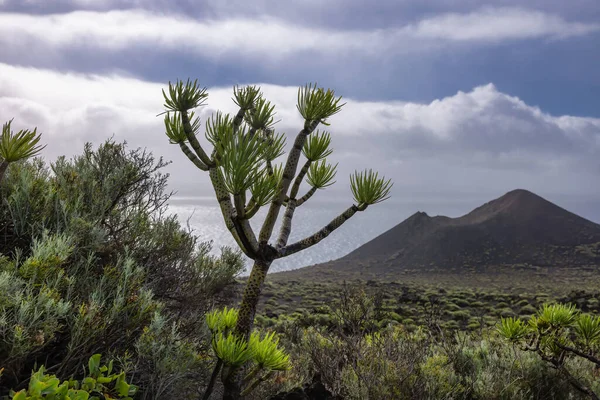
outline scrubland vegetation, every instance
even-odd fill
[[[267,277],[268,267],[276,259],[316,244],[357,212],[386,199],[392,184],[371,171],[354,175],[351,184],[356,204],[310,238],[287,245],[294,208],[332,181],[336,169],[321,160],[329,153],[329,134],[314,132],[315,139],[295,145],[293,167],[270,165],[283,149],[281,137],[270,141],[273,107],[253,88],[233,91],[241,111],[234,118],[218,115],[207,127],[209,140],[216,147],[210,157],[195,140],[200,123],[187,111],[202,104],[205,92],[190,82],[171,86],[166,98],[166,134],[198,168],[209,172],[228,227],[240,245],[240,251],[222,247],[219,257],[211,255],[211,243],[202,243],[168,211],[167,175],[161,172],[166,163],[146,151],[109,140],[99,146],[86,145],[81,155],[49,164],[36,157],[43,150],[37,131],[12,132],[9,124],[4,125],[0,145],[0,398],[13,399],[328,399],[597,399],[600,392],[600,308],[597,291],[560,292],[510,291],[489,287],[374,281],[349,283],[273,278]],[[341,107],[332,92],[310,87],[299,90],[299,110],[305,119],[304,138]],[[260,206],[270,204],[286,210],[277,246],[267,245],[248,230],[248,221]],[[297,200],[298,184],[292,183],[301,149],[308,161],[298,174],[300,182],[306,174],[313,189]],[[242,279],[242,251],[255,262],[250,277]],[[275,220],[266,221],[269,238]],[[291,184],[293,196],[284,196]],[[246,205],[246,190],[253,193]]]

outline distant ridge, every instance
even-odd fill
[[[562,208],[527,190],[517,189],[489,202],[458,218],[451,218],[442,216],[430,217],[424,212],[418,212],[394,227],[340,259],[320,265],[342,271],[362,270],[366,268],[372,273],[388,274],[405,269],[431,268],[460,269],[465,267],[474,268],[521,264],[544,267],[600,267],[600,226]]]

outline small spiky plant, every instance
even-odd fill
[[[12,119],[4,124],[3,123],[2,132],[0,139],[0,183],[1,183],[9,164],[21,160],[33,157],[39,154],[45,147],[38,144],[42,136],[37,133],[37,127],[33,131],[27,130],[21,130],[16,133],[11,131],[11,127]]]
[[[202,400],[208,400],[213,390],[220,368],[229,371],[245,366],[251,367],[247,375],[243,378],[241,396],[247,395],[261,383],[270,378],[274,372],[290,369],[289,357],[279,346],[279,341],[274,332],[265,334],[262,338],[259,332],[252,332],[248,341],[233,333],[238,317],[237,310],[225,307],[221,310],[214,310],[206,315],[206,321],[212,336],[212,348],[219,367],[214,370]]]
[[[317,190],[333,185],[337,166],[327,163],[326,159],[331,153],[331,134],[316,130],[319,125],[329,125],[327,119],[340,111],[344,105],[332,90],[320,88],[315,84],[308,84],[298,90],[297,109],[305,121],[296,138],[284,164],[276,164],[276,159],[284,154],[285,135],[274,131],[275,108],[255,86],[234,87],[233,100],[240,110],[233,116],[218,113],[206,121],[205,136],[213,151],[205,151],[198,138],[201,125],[193,110],[205,104],[208,94],[196,81],[169,83],[168,91],[163,90],[166,133],[170,143],[179,145],[186,157],[199,169],[208,173],[227,228],[244,254],[254,261],[240,304],[237,322],[233,334],[245,340],[249,340],[262,287],[271,264],[276,260],[309,248],[323,240],[355,214],[389,198],[392,182],[371,171],[355,172],[350,180],[355,203],[314,234],[294,243],[288,244],[295,210],[307,202]],[[231,367],[226,379],[224,399],[238,399],[241,394],[241,378],[236,378],[236,368]],[[249,223],[260,208],[268,205],[268,212],[257,236]],[[272,239],[273,229],[284,207],[280,233]],[[304,178],[311,188],[303,195],[298,195]],[[302,156],[306,159],[298,172],[298,167]]]
[[[599,399],[599,395],[570,372],[565,362],[569,357],[581,357],[600,367],[600,359],[598,355],[600,348],[600,317],[587,314],[581,314],[574,305],[554,304],[544,304],[539,311],[526,322],[518,318],[503,318],[498,327],[499,334],[513,343],[521,345],[522,350],[535,352],[548,364],[562,373],[573,387],[593,399]]]

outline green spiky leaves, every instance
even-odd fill
[[[37,128],[32,131],[28,130],[21,130],[16,133],[11,131],[11,127],[12,119],[4,124],[3,123],[2,134],[0,138],[0,161],[4,161],[9,163],[33,157],[39,154],[45,147],[38,144],[41,139],[41,134],[37,134]]]
[[[331,141],[331,135],[327,132],[321,132],[317,131],[309,136],[306,141],[303,147],[302,151],[304,156],[309,160],[314,162],[325,158],[330,155],[334,151],[329,148]]]
[[[265,141],[265,149],[263,154],[263,158],[267,161],[271,162],[280,156],[284,154],[284,148],[286,143],[286,139],[284,133],[274,134],[269,133],[264,135],[266,136],[262,139]]]
[[[263,163],[264,142],[255,136],[245,135],[229,135],[221,143],[221,148],[219,152],[220,166],[223,168],[225,184],[228,192],[235,195],[242,194],[247,190],[258,180],[262,173],[261,167]]]
[[[222,332],[229,332],[233,330],[237,322],[238,316],[238,311],[237,309],[225,307],[224,309],[220,310],[214,310],[206,314],[205,318],[208,326],[212,333]]]
[[[180,113],[168,113],[165,115],[164,122],[167,136],[171,144],[177,144],[185,142],[188,140],[182,123]],[[192,131],[196,135],[200,128],[200,121],[199,117],[195,117],[192,111],[189,116],[191,123]]]
[[[522,351],[530,351],[538,354],[544,361],[557,368],[569,373],[566,360],[570,358],[583,358],[600,366],[600,360],[597,356],[597,352],[600,345],[600,317],[588,314],[581,314],[573,304],[544,304],[535,315],[531,317],[527,323],[520,319],[511,318],[503,319],[497,329],[501,336],[516,344],[520,342]]]
[[[267,333],[261,338],[260,333],[256,331],[251,334],[249,341],[243,339],[233,333],[238,317],[238,310],[226,307],[221,310],[214,310],[206,314],[206,322],[213,336],[212,344],[215,355],[226,364],[235,367],[239,367],[252,360],[255,364],[255,369],[259,370],[278,371],[289,369],[289,356],[278,346],[279,340],[274,333]]]
[[[251,359],[252,355],[252,351],[248,347],[248,342],[234,335],[233,331],[237,323],[238,317],[238,309],[225,307],[221,310],[214,310],[206,314],[205,318],[208,326],[213,336],[212,345],[216,356],[224,362],[233,366],[241,366]]]
[[[577,315],[577,310],[574,305],[554,304],[545,304],[538,313],[536,325],[549,326],[555,328],[567,327],[571,325],[575,322]]]
[[[509,317],[511,318],[502,318],[500,324],[497,329],[500,334],[508,340],[512,342],[516,342],[524,338],[528,334],[529,330],[528,325],[521,320],[517,318]]]
[[[322,189],[332,185],[336,182],[332,180],[335,178],[337,165],[332,165],[327,163],[326,160],[322,160],[319,162],[312,162],[307,173],[307,182],[312,186],[318,189]]]
[[[305,121],[318,121],[326,125],[326,119],[339,112],[344,104],[340,104],[341,96],[336,98],[333,90],[329,89],[317,88],[316,82],[315,84],[307,84],[304,88],[300,88],[298,92],[298,101],[297,108]]]
[[[252,349],[248,346],[248,342],[230,332],[229,334],[225,335],[222,333],[218,333],[213,341],[213,348],[215,355],[227,365],[234,367],[240,367],[252,359],[253,353]]]
[[[278,165],[273,168],[273,173],[269,174],[267,170],[263,170],[257,180],[253,184],[250,188],[253,201],[261,207],[271,202],[275,196],[277,188],[281,179],[283,171],[282,165]]]
[[[383,177],[379,178],[378,173],[369,169],[368,171],[360,172],[355,172],[351,177],[351,188],[355,201],[360,205],[366,206],[382,202],[386,200],[390,197],[389,194],[393,184],[390,179],[387,180]]]
[[[222,152],[221,143],[229,136],[233,135],[233,122],[228,113],[224,115],[219,112],[209,118],[206,123],[206,130],[205,135],[207,139],[213,146],[217,153]]]
[[[272,130],[273,126],[276,122],[274,119],[275,112],[274,111],[275,106],[261,96],[256,100],[254,108],[246,114],[245,119],[246,123],[251,126],[255,130]]]
[[[168,95],[163,89],[162,91],[165,102],[164,106],[166,110],[165,112],[183,112],[203,105],[205,100],[208,96],[206,89],[199,86],[197,80],[192,81],[188,79],[185,84],[181,81],[177,80],[175,84],[169,82]]]
[[[584,345],[589,347],[593,344],[600,344],[600,316],[592,316],[588,314],[584,314],[579,317],[575,325],[574,329],[579,338],[583,343]]]
[[[232,99],[236,105],[246,111],[254,108],[255,103],[260,97],[260,91],[258,87],[252,86],[248,86],[241,88],[236,86],[234,89],[234,98]]]
[[[213,349],[216,356],[226,364],[235,367],[239,367],[251,361],[256,364],[255,368],[258,370],[277,371],[282,371],[290,368],[289,357],[278,345],[279,340],[274,333],[267,333],[261,340],[260,333],[255,331],[251,334],[249,342],[231,333],[225,334],[221,332],[217,333],[213,341]]]
[[[290,369],[289,355],[278,347],[279,339],[276,337],[274,332],[267,333],[261,340],[258,333],[254,332],[250,339],[250,346],[253,350],[253,360],[257,365],[260,368],[272,371],[282,371]]]

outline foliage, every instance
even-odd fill
[[[41,152],[45,146],[39,145],[41,139],[41,135],[37,133],[37,128],[32,131],[28,130],[21,130],[15,133],[11,130],[11,126],[12,120],[11,120],[2,125],[2,132],[0,138],[0,161],[6,168],[6,164],[30,158],[35,156]],[[0,174],[0,181],[1,181],[4,173],[4,169],[2,169],[2,174]]]
[[[279,338],[272,332],[261,335],[261,331],[253,331],[248,340],[234,334],[234,329],[237,323],[238,313],[236,309],[226,307],[221,310],[214,310],[206,315],[206,322],[212,334],[212,347],[214,356],[217,360],[217,365],[222,366],[227,373],[232,373],[238,368],[244,367],[249,371],[244,379],[245,388],[241,391],[242,395],[246,395],[253,391],[258,385],[270,378],[275,371],[284,371],[290,368],[289,356],[279,347]],[[215,383],[216,373],[205,392],[204,399],[208,398],[212,392]],[[214,369],[219,372],[219,367]]]
[[[392,185],[391,181],[383,178],[379,178],[378,173],[369,170],[362,172],[356,172],[351,178],[351,188],[356,202],[360,205],[369,205],[378,203],[384,201],[389,198],[389,193],[391,189]]]
[[[377,297],[366,293],[364,287],[349,285],[337,292],[338,301],[333,302],[330,312],[334,317],[328,326],[303,326],[301,319],[289,320],[276,326],[292,360],[292,368],[278,387],[271,385],[271,392],[295,388],[311,381],[316,375],[334,395],[346,399],[487,399],[582,399],[581,393],[573,387],[561,372],[549,367],[541,358],[502,339],[495,329],[486,329],[480,332],[464,333],[449,330],[437,325],[436,321],[410,329],[400,324],[390,322],[382,326],[379,322]],[[566,361],[575,376],[593,380],[595,373],[583,359],[570,359]],[[268,398],[264,389],[261,395],[253,398]]]
[[[113,361],[107,365],[100,366],[101,354],[95,354],[88,360],[88,374],[81,381],[71,380],[61,382],[55,375],[46,375],[44,366],[40,367],[38,371],[33,373],[30,378],[28,389],[24,389],[11,395],[13,400],[35,400],[39,399],[58,400],[97,400],[101,398],[108,399],[131,400],[137,391],[137,387],[126,382],[125,372],[113,373]]]
[[[231,334],[217,334],[216,345],[221,355],[212,376],[217,377],[222,364],[228,362],[228,373],[224,374],[225,398],[239,398],[242,392],[240,378],[236,372],[245,362],[250,338],[262,286],[273,261],[314,246],[358,212],[387,199],[392,185],[390,181],[370,171],[351,176],[351,187],[357,202],[320,230],[309,237],[288,245],[295,209],[303,204],[318,190],[333,185],[337,167],[327,163],[326,157],[332,154],[330,134],[317,131],[318,124],[329,125],[327,119],[341,111],[343,104],[331,89],[320,88],[314,83],[298,89],[297,109],[305,121],[296,138],[284,164],[274,165],[275,159],[284,154],[285,136],[274,132],[275,118],[275,106],[254,86],[233,89],[233,101],[240,108],[234,116],[218,112],[206,121],[205,137],[212,146],[212,152],[207,152],[199,141],[200,123],[194,113],[196,108],[203,106],[208,93],[195,82],[188,80],[185,84],[181,81],[169,82],[168,91],[163,90],[166,135],[171,144],[177,144],[195,167],[208,173],[226,226],[241,249],[254,263],[240,303],[237,325]],[[262,206],[270,205],[258,236],[249,222]],[[285,204],[279,235],[270,243],[275,225]],[[304,178],[311,187],[304,196],[299,196],[299,191]],[[302,154],[306,159],[304,165],[297,171]],[[212,378],[206,393],[212,392]]]
[[[207,310],[230,299],[235,276],[244,268],[240,253],[224,247],[220,256],[211,255],[211,243],[200,243],[194,234],[180,225],[176,217],[167,215],[166,175],[160,172],[166,163],[141,149],[129,150],[125,145],[108,140],[97,148],[86,145],[82,154],[69,159],[62,157],[48,166],[39,159],[11,163],[0,188],[0,367],[0,397],[25,388],[31,370],[44,365],[43,377],[49,371],[61,379],[81,377],[82,367],[93,354],[102,352],[115,361],[139,386],[137,397],[147,399],[188,396],[194,385],[206,378],[208,363],[199,356],[210,347],[207,332],[197,328]]]
[[[530,318],[527,323],[519,319],[503,319],[499,328],[500,334],[509,340],[520,344],[523,350],[535,353],[544,361],[563,374],[576,389],[594,399],[598,399],[598,389],[594,389],[590,383],[573,373],[569,367],[569,358],[579,358],[588,362],[590,369],[600,367],[600,360],[597,356],[600,349],[600,317],[587,314],[581,314],[573,304],[544,304],[535,315]]]

